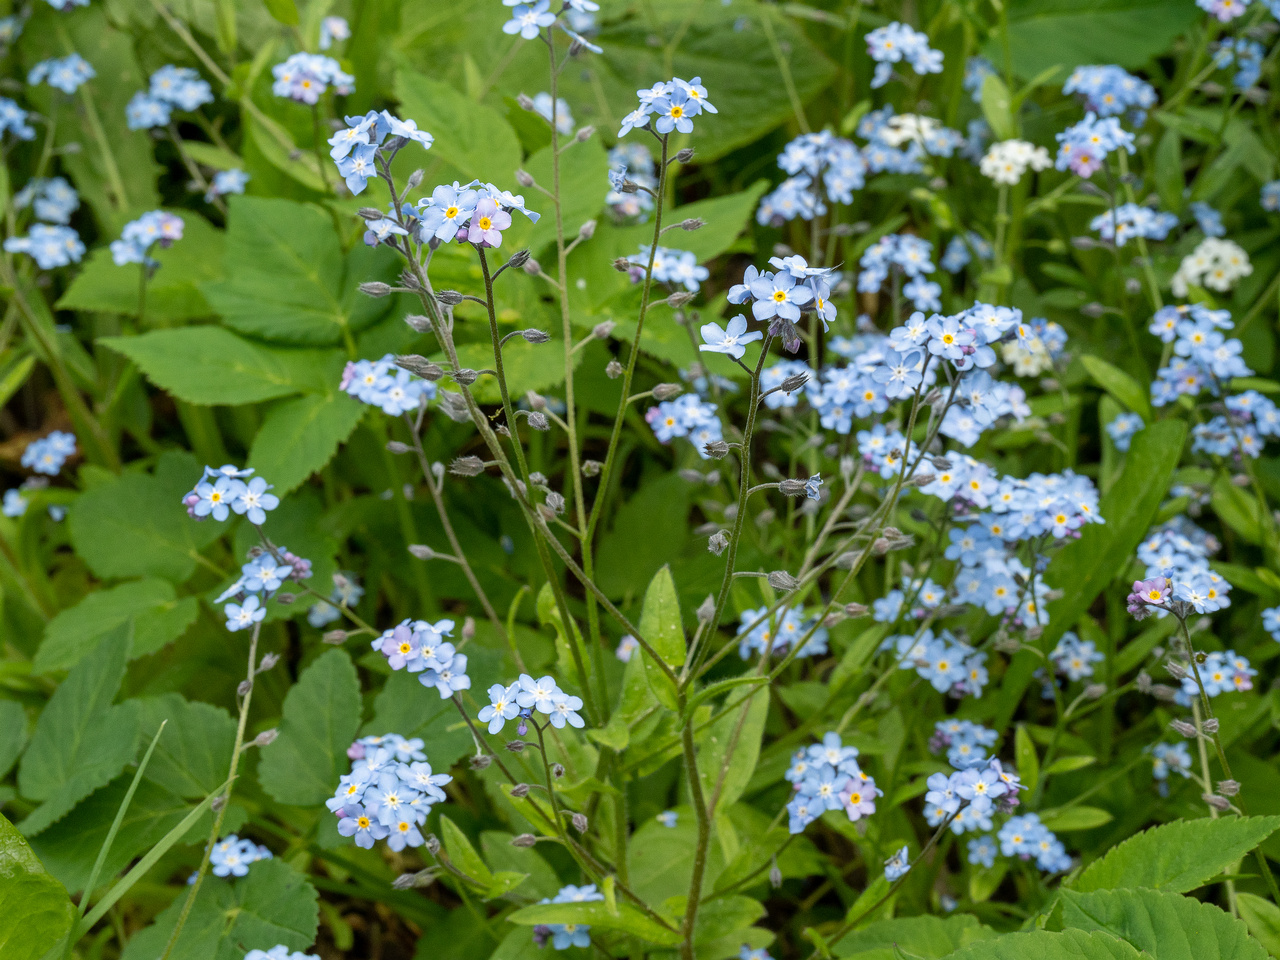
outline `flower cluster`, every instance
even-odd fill
[[[27,122],[29,114],[13,100],[5,97],[0,97],[0,134],[9,133],[21,140],[31,140],[35,138],[35,129]]]
[[[52,58],[35,64],[28,73],[27,81],[31,86],[42,82],[69,95],[74,93],[84,83],[96,76],[96,70],[79,54],[73,53],[61,58]]]
[[[828,652],[828,630],[820,624],[817,616],[807,615],[799,608],[788,608],[771,615],[768,606],[756,610],[748,609],[742,612],[738,629],[740,655],[745,661],[753,654],[783,656],[788,654],[799,645],[796,656],[805,657],[822,655]]]
[[[376,361],[365,360],[349,361],[345,366],[339,388],[364,403],[380,408],[389,415],[395,416],[414,411],[437,396],[437,388],[434,383],[415,377],[405,370],[396,366],[394,354],[388,354]]]
[[[290,951],[286,945],[281,944],[267,950],[253,949],[248,951],[245,955],[244,960],[322,960],[318,954],[305,954],[300,951]]]
[[[691,133],[693,129],[693,118],[705,112],[713,114],[719,112],[707,99],[708,93],[698,76],[687,82],[675,77],[670,81],[656,83],[653,87],[637,91],[639,107],[624,117],[618,135],[619,139],[633,130],[647,127],[653,119],[652,130],[655,134],[665,136],[675,131],[681,133]]]
[[[645,418],[652,428],[657,439],[664,444],[678,437],[688,437],[703,460],[709,458],[705,450],[706,445],[724,439],[716,405],[702,401],[696,394],[685,394],[673,400],[664,401],[646,411]]]
[[[876,798],[882,795],[873,778],[862,770],[857,761],[858,748],[844,745],[838,733],[828,732],[821,742],[797,750],[784,777],[792,784],[794,794],[787,806],[790,833],[798,834],[826,811],[843,809],[849,820],[855,822],[874,813]]]
[[[214,198],[234,194],[243,194],[250,177],[248,173],[240,169],[218,170],[212,177],[204,198],[206,202],[212,202]]]
[[[523,736],[527,729],[527,721],[535,718],[535,714],[542,714],[553,727],[561,729],[567,724],[576,728],[584,728],[585,722],[577,712],[584,706],[581,698],[562,691],[552,676],[545,676],[535,681],[529,674],[521,674],[516,682],[508,686],[494,684],[487,690],[491,703],[480,710],[477,718],[488,725],[489,734],[497,734],[508,720],[519,719],[517,734]]]
[[[351,29],[347,20],[339,16],[327,16],[321,20],[318,44],[320,50],[329,50],[336,41],[340,42],[349,39],[351,35]]]
[[[994,747],[998,739],[997,732],[972,721],[954,718],[935,722],[934,732],[929,741],[929,750],[935,754],[946,753],[947,760],[957,771],[986,766],[989,762],[988,748]]]
[[[1220,385],[1234,378],[1249,376],[1252,372],[1242,360],[1243,345],[1239,339],[1226,337],[1223,331],[1230,331],[1234,325],[1227,311],[1217,311],[1194,305],[1190,307],[1167,307],[1156,313],[1150,328],[1166,342],[1173,342],[1174,355],[1166,366],[1159,369],[1151,387],[1152,403],[1157,406],[1164,406],[1184,395],[1195,397],[1206,387],[1216,396],[1220,391]],[[1247,450],[1256,456],[1258,437],[1247,428],[1251,438]],[[1230,426],[1224,418],[1220,426],[1224,428]]]
[[[1137,558],[1145,567],[1144,580],[1135,582],[1128,598],[1128,611],[1137,619],[1142,619],[1154,612],[1162,616],[1171,610],[1185,615],[1184,611],[1211,613],[1230,605],[1231,584],[1210,566],[1209,559],[1219,546],[1217,540],[1181,516],[1153,529],[1137,550]]]
[[[994,251],[990,243],[975,231],[970,230],[952,237],[948,243],[943,255],[939,262],[939,266],[948,273],[957,274],[970,264],[975,256],[980,261],[990,261],[994,255]]]
[[[1164,240],[1172,229],[1177,226],[1178,218],[1174,214],[1157,211],[1135,203],[1124,203],[1097,216],[1090,223],[1090,228],[1098,232],[1104,240],[1113,241],[1118,246],[1124,246],[1129,239],[1137,237],[1153,240]]]
[[[264,620],[266,613],[265,602],[287,581],[301,582],[311,577],[311,563],[281,546],[270,550],[256,547],[251,549],[248,560],[241,568],[241,575],[213,601],[219,603],[234,598],[224,606],[228,630],[232,632],[250,628]],[[254,478],[249,484],[262,483],[261,478]],[[265,494],[272,499],[276,499],[273,495]]]
[[[331,145],[330,155],[352,193],[357,194],[363,191],[369,179],[379,175],[375,161],[380,151],[392,156],[408,141],[418,142],[425,149],[430,149],[434,141],[432,134],[418,129],[415,121],[411,119],[403,121],[384,111],[370,111],[362,116],[349,116],[345,118],[347,128],[337,131],[327,142]]]
[[[1139,127],[1144,121],[1147,113],[1155,104],[1158,96],[1150,84],[1114,65],[1076,67],[1063,86],[1063,94],[1079,94],[1083,96],[1086,109],[1102,117],[1117,116],[1128,112],[1130,120]]]
[[[811,267],[802,256],[794,255],[786,257],[772,257],[769,262],[777,271],[758,271],[753,265],[745,269],[743,282],[730,287],[726,297],[731,304],[742,305],[750,303],[754,320],[770,321],[769,334],[781,336],[787,349],[794,353],[799,346],[799,337],[794,325],[800,320],[802,311],[813,311],[826,330],[838,313],[830,299],[832,285],[839,277],[829,268]]]
[[[338,834],[353,838],[357,846],[370,850],[376,840],[386,839],[389,849],[399,852],[408,847],[420,847],[426,842],[419,828],[424,824],[433,805],[447,799],[442,787],[452,781],[451,775],[434,773],[425,753],[422,739],[408,739],[392,733],[382,736],[370,736],[359,739],[348,749],[348,757],[353,761],[352,772],[342,776],[334,795],[325,805],[338,817]]]
[[[927,35],[899,22],[894,22],[871,31],[866,35],[868,54],[876,64],[871,85],[872,89],[884,86],[892,76],[894,63],[905,62],[918,74],[941,73],[943,64],[943,53],[929,47]]]
[[[1235,37],[1213,44],[1215,66],[1223,70],[1235,64],[1236,72],[1232,79],[1232,84],[1238,89],[1245,90],[1257,84],[1260,78],[1266,51],[1262,44],[1244,37]]]
[[[14,210],[21,210],[31,206],[36,219],[53,224],[68,224],[73,213],[80,207],[80,198],[77,192],[63,176],[49,178],[33,178],[19,191],[13,197]]]
[[[1032,318],[1029,323],[1018,328],[1018,337],[1001,343],[1001,359],[1010,366],[1016,376],[1037,376],[1055,368],[1063,358],[1067,337],[1065,330],[1058,324],[1043,318]]]
[[[1143,429],[1145,425],[1141,415],[1134,413],[1123,413],[1116,416],[1105,428],[1116,449],[1121,452],[1127,452],[1135,434]]]
[[[371,647],[385,657],[392,670],[401,670],[419,674],[419,681],[423,686],[436,689],[442,699],[448,699],[461,690],[470,689],[471,681],[467,673],[467,656],[456,652],[455,646],[444,638],[452,635],[455,625],[454,620],[442,619],[433,624],[421,620],[413,621],[407,619],[395,627],[385,631],[371,642]]]
[[[932,629],[925,629],[917,634],[890,636],[881,643],[881,650],[893,650],[898,669],[914,671],[937,691],[959,699],[967,695],[980,697],[989,679],[986,663],[988,655],[957,639],[948,629],[941,629],[936,635]],[[926,581],[914,595],[924,610],[936,609],[944,598],[945,592],[930,581]]]
[[[565,950],[571,947],[590,947],[590,926],[582,924],[542,924],[534,926],[532,933],[535,946],[544,947],[549,940],[555,950]],[[605,900],[604,894],[598,891],[594,884],[581,886],[565,885],[554,898],[543,898],[539,903],[575,903],[601,901]]]
[[[1014,773],[1005,770],[999,759],[993,757],[974,762],[951,773],[937,773],[930,775],[926,782],[924,815],[927,822],[936,827],[946,823],[955,835],[967,833],[992,830],[992,814],[1007,813],[1019,804],[1018,791],[1025,788]]]
[[[327,56],[298,52],[271,68],[275,80],[271,89],[276,96],[290,99],[306,105],[315,105],[331,85],[337,95],[347,95],[354,91],[355,78],[343,71],[337,61]]]
[[[902,288],[902,293],[911,299],[917,310],[941,310],[940,286],[925,279],[924,275],[934,272],[935,267],[932,261],[932,245],[927,240],[908,234],[887,234],[866,249],[859,261],[862,270],[857,279],[857,288],[860,292],[871,293],[877,292],[893,270],[909,278]]]
[[[1059,839],[1044,825],[1037,814],[1029,813],[1024,815],[1012,817],[1001,827],[997,835],[1002,855],[1011,857],[1015,856],[1023,860],[1034,860],[1038,868],[1047,873],[1065,872],[1071,868],[1073,862]]]
[[[512,226],[511,211],[519,211],[535,224],[541,215],[527,209],[523,197],[500,189],[496,186],[476,180],[466,185],[457,184],[436,186],[429,198],[419,201],[416,208],[405,208],[404,214],[418,219],[416,233],[420,242],[427,243],[436,240],[446,242],[456,239],[459,243],[468,242],[478,247],[499,247],[502,242],[502,231]]]
[[[965,137],[930,117],[912,114],[897,115],[891,104],[870,112],[859,121],[855,133],[869,142],[860,152],[868,170],[874,173],[883,172],[909,174],[926,172],[925,158],[929,156],[951,157],[957,149],[965,145]]]
[[[53,477],[59,473],[66,460],[76,453],[76,437],[68,432],[55,430],[46,436],[28,444],[21,458],[21,465],[38,473]]]
[[[696,293],[700,288],[701,282],[709,278],[709,270],[699,264],[696,254],[689,251],[671,249],[659,246],[652,251],[653,260],[652,275],[653,281],[673,288],[682,287],[689,293]],[[642,245],[638,253],[626,258],[628,276],[634,283],[642,282],[649,263],[651,247]]]
[[[1226,229],[1222,221],[1222,214],[1205,202],[1195,201],[1189,205],[1189,210],[1196,222],[1197,227],[1208,237],[1220,237],[1225,235]]]
[[[992,144],[980,162],[980,172],[998,184],[1005,185],[1012,185],[1020,181],[1027,169],[1041,171],[1049,168],[1052,164],[1048,151],[1043,147],[1036,146],[1023,140],[1013,139]]]
[[[279,503],[278,497],[268,492],[273,487],[260,477],[253,477],[254,468],[239,468],[228,464],[216,469],[206,466],[201,481],[182,499],[189,515],[198,520],[211,516],[218,521],[225,521],[232,510],[238,515],[246,515],[251,523],[259,525],[265,522],[265,512],[275,509]]]
[[[272,859],[272,853],[267,847],[259,845],[248,839],[242,839],[232,834],[215,843],[210,853],[210,862],[213,874],[219,877],[235,876],[240,877],[247,875],[250,865],[259,861]]]
[[[48,270],[79,262],[85,254],[85,247],[76,231],[69,227],[36,223],[31,226],[26,237],[9,237],[4,240],[3,248],[6,252],[27,254],[34,260],[39,268]]]
[[[1206,237],[1190,254],[1184,257],[1170,282],[1170,289],[1176,297],[1186,297],[1191,286],[1198,286],[1221,292],[1229,291],[1237,281],[1253,273],[1253,267],[1245,250],[1233,241],[1214,237]]]
[[[646,146],[632,142],[618,145],[609,151],[608,158],[611,171],[609,177],[611,190],[607,193],[605,200],[611,211],[619,220],[634,220],[645,223],[654,206],[654,195],[657,185],[656,167],[652,154]]]
[[[353,573],[343,571],[333,576],[333,587],[328,600],[317,601],[308,611],[307,620],[312,627],[320,629],[342,617],[340,607],[352,608],[358,604],[366,592]]]
[[[1114,117],[1099,118],[1094,112],[1088,112],[1083,120],[1056,134],[1056,138],[1060,145],[1055,165],[1058,170],[1070,170],[1082,177],[1089,177],[1100,168],[1109,154],[1122,149],[1129,154],[1135,153],[1134,136],[1120,126],[1118,119]]]
[[[1104,660],[1103,654],[1098,651],[1093,641],[1082,640],[1073,631],[1065,631],[1049,656],[1057,672],[1070,682],[1077,682],[1093,676],[1094,672],[1094,664]]]
[[[170,121],[173,108],[191,112],[214,99],[210,85],[193,69],[166,65],[152,74],[148,90],[136,93],[125,108],[129,130],[146,129],[166,126]]]
[[[138,262],[148,268],[153,268],[158,265],[148,252],[157,242],[164,249],[183,237],[184,221],[179,217],[162,210],[154,210],[125,225],[121,237],[109,244],[113,260],[117,266]]]
[[[1160,742],[1149,748],[1153,758],[1152,776],[1157,783],[1160,796],[1167,796],[1169,792],[1168,779],[1171,772],[1175,772],[1185,779],[1191,778],[1192,760],[1186,742],[1171,744]]]
[[[827,212],[823,194],[834,202],[849,204],[853,202],[853,191],[863,189],[868,166],[855,143],[826,131],[804,134],[788,143],[778,158],[778,166],[789,175],[776,189],[762,198],[757,213],[758,223],[777,225],[798,217],[808,221]]]

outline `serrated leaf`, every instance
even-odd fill
[[[850,933],[834,944],[836,957],[856,957],[860,960],[892,960],[895,945],[913,956],[929,960],[936,960],[970,944],[996,937],[996,931],[980,923],[976,917],[966,914],[958,914],[945,917],[925,916],[894,918],[875,922]]]
[[[1129,374],[1110,363],[1096,356],[1086,355],[1081,357],[1081,362],[1089,374],[1096,383],[1129,410],[1142,416],[1145,423],[1151,423],[1153,419],[1152,411],[1147,391]]]
[[[1237,892],[1236,896],[1237,908],[1251,935],[1255,937],[1272,957],[1280,957],[1280,907],[1265,898],[1246,892]]]
[[[259,474],[270,478],[280,497],[292,491],[327,464],[355,429],[367,407],[347,394],[334,391],[326,394],[315,393],[280,401],[269,409],[253,441],[248,462]]]
[[[178,694],[172,693],[157,697],[140,699],[142,736],[149,740],[163,721],[167,724],[146,772],[147,779],[165,788],[181,798],[201,798],[215,790],[226,779],[235,738],[236,722],[225,709],[198,701],[189,701]]]
[[[969,946],[947,955],[946,960],[1052,960],[1137,960],[1141,956],[1135,948],[1125,941],[1101,932],[1089,932],[1071,929],[1060,932],[1040,931],[1008,934]]]
[[[1144,887],[1182,893],[1201,885],[1250,851],[1280,827],[1280,817],[1224,817],[1215,820],[1201,819],[1164,824],[1129,838],[1086,867],[1070,886],[1082,893],[1105,889]]]
[[[247,876],[232,881],[204,882],[169,960],[241,960],[250,945],[284,945],[291,951],[311,948],[318,928],[318,895],[304,877],[283,860],[275,859],[253,863]],[[122,954],[120,960],[153,960],[161,955],[185,902],[185,890],[158,917],[153,925],[133,936]]]
[[[1219,908],[1176,893],[1140,889],[1099,891],[1085,894],[1070,890],[1062,891],[1062,922],[1068,927],[1109,933],[1130,943],[1142,952],[1159,960],[1265,960],[1266,952],[1259,942],[1250,939],[1245,924]]]
[[[513,185],[515,170],[520,167],[523,154],[518,137],[500,113],[492,108],[476,102],[444,81],[406,69],[397,71],[395,89],[404,115],[414,117],[420,128],[435,133],[435,142],[430,152],[431,159],[442,159],[454,167],[462,181],[478,178],[501,185]],[[526,200],[532,209],[546,211],[527,193]],[[575,224],[565,229],[576,231]],[[543,186],[550,187],[549,178]]]
[[[510,922],[526,926],[545,924],[572,924],[587,925],[604,930],[615,930],[632,935],[661,946],[677,946],[681,940],[678,932],[663,926],[628,903],[619,904],[618,915],[613,915],[603,901],[555,904],[538,904],[522,908],[507,917]]]
[[[257,774],[263,789],[280,803],[302,806],[314,806],[331,797],[341,775],[348,772],[350,765],[346,752],[357,735],[361,714],[360,683],[349,657],[343,650],[332,650],[318,657],[302,674],[285,699],[278,739],[263,750]]]
[[[40,960],[69,930],[74,917],[74,909],[65,890],[46,870],[10,821],[0,814],[0,901],[5,907],[0,913],[0,954],[7,960]]]
[[[194,621],[198,613],[197,600],[191,597],[178,599],[171,584],[161,579],[144,579],[89,593],[76,605],[62,611],[50,621],[32,667],[38,672],[66,669],[74,665],[108,633],[123,627],[130,636],[130,659],[155,651],[180,636]]]

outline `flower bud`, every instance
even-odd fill
[[[527,745],[525,741],[516,739],[507,742],[506,747],[507,750],[512,753],[521,753]]]
[[[611,379],[616,379],[622,375],[624,371],[622,364],[616,360],[610,360],[606,366],[605,371],[607,377]]]
[[[475,383],[479,375],[477,371],[468,368],[464,368],[453,371],[452,378],[456,382],[463,386],[469,386]]]
[[[914,475],[908,482],[911,486],[922,487],[931,484],[936,478],[935,474],[928,472],[921,472]]]
[[[388,295],[392,292],[392,288],[386,283],[378,281],[360,283],[358,290],[365,295],[377,298],[384,297]]]
[[[428,317],[421,315],[409,315],[405,317],[405,323],[418,333],[425,333],[430,332],[433,328],[431,321]]]
[[[681,384],[671,383],[661,383],[653,388],[652,392],[655,399],[659,401],[666,401],[674,398],[680,395],[684,392],[684,388]]]
[[[487,754],[480,754],[473,756],[470,760],[470,766],[472,770],[478,771],[482,771],[488,768],[492,762],[492,758]]]
[[[406,890],[418,887],[428,886],[434,881],[436,874],[432,867],[421,871],[402,874],[395,878],[392,883],[393,889],[400,890]]]
[[[288,593],[278,593],[275,598],[277,603],[283,605],[288,605],[295,602],[295,595]]]
[[[362,219],[375,221],[383,219],[386,215],[383,211],[373,207],[362,207],[356,212]]]
[[[416,189],[423,181],[426,172],[420,168],[413,171],[406,182],[406,188],[409,190]]]
[[[597,222],[594,218],[582,223],[578,233],[578,239],[582,241],[590,240],[596,230]]]
[[[1083,692],[1087,698],[1095,700],[1101,698],[1107,691],[1107,685],[1100,683],[1087,685]]]
[[[575,139],[578,142],[586,142],[595,132],[595,127],[590,125],[583,127],[576,132]]]
[[[788,394],[800,389],[809,381],[809,373],[799,373],[786,378],[779,387],[781,391]]]
[[[433,834],[428,834],[425,840],[425,845],[428,852],[433,856],[438,856],[441,849],[441,844],[438,838]]]
[[[777,864],[775,857],[768,873],[768,878],[770,886],[774,889],[780,889],[783,879],[781,871]]]
[[[544,413],[534,411],[528,414],[527,420],[531,428],[538,431],[543,432],[549,431],[550,427],[550,423]]]
[[[727,442],[722,440],[710,442],[704,445],[704,450],[711,459],[722,459],[728,455],[730,448]]]
[[[247,679],[240,682],[237,687],[237,696],[242,697],[247,696],[251,691],[253,687],[253,682]]]
[[[531,257],[523,264],[522,268],[527,275],[534,276],[538,276],[541,272],[540,264],[534,259]]]
[[[438,556],[437,552],[428,546],[421,544],[412,544],[408,546],[408,551],[416,558],[422,560],[428,560]]]
[[[564,513],[566,502],[564,496],[557,492],[551,492],[546,495],[546,505],[557,515]]]
[[[511,797],[518,799],[522,799],[528,796],[530,789],[529,784],[522,783],[514,785],[510,792]]]
[[[346,641],[348,635],[346,630],[339,629],[334,629],[323,634],[322,641],[327,644],[334,645],[340,645]]]
[[[720,556],[729,545],[729,537],[727,533],[723,531],[718,531],[709,538],[708,548],[716,557]]]
[[[1217,786],[1217,791],[1221,796],[1228,797],[1232,797],[1238,795],[1240,788],[1239,782],[1234,780],[1229,779],[1227,780],[1218,781]]]
[[[541,330],[534,328],[531,328],[521,331],[521,335],[524,340],[532,344],[543,344],[549,342],[551,338],[549,334]]]
[[[697,609],[696,616],[699,623],[709,623],[714,617],[716,605],[713,595],[709,594]]]
[[[1169,661],[1166,665],[1166,670],[1174,679],[1181,680],[1189,676],[1189,672],[1180,664],[1174,661]]]
[[[1217,734],[1219,730],[1219,722],[1217,718],[1208,718],[1202,722],[1202,728],[1205,733],[1211,735]]]
[[[534,101],[526,94],[522,92],[518,94],[516,99],[519,106],[524,110],[532,112],[535,108]]]
[[[845,605],[844,610],[847,617],[854,618],[865,616],[868,612],[868,606],[858,603],[850,603]]]
[[[1214,794],[1204,793],[1201,798],[1212,808],[1220,812],[1224,812],[1229,810],[1231,806],[1230,801],[1223,797]]]
[[[565,773],[565,768],[560,763],[553,763],[551,766],[551,771],[554,779],[560,779],[564,777]]]
[[[793,497],[805,496],[806,490],[806,481],[793,478],[789,478],[781,481],[778,486],[781,493],[786,496]]]
[[[775,589],[787,591],[792,591],[799,585],[799,581],[787,571],[774,571],[769,573],[767,578],[769,585]]]
[[[435,294],[436,299],[441,303],[447,306],[456,306],[462,303],[464,299],[464,295],[458,291],[450,290],[443,290]]]
[[[478,475],[484,471],[486,465],[477,456],[470,455],[456,458],[450,463],[449,472],[455,476],[473,477]]]
[[[683,481],[692,484],[700,484],[704,482],[704,476],[700,471],[693,469],[681,469],[678,474]]]
[[[604,321],[596,325],[592,329],[592,336],[597,339],[603,340],[608,338],[616,326],[615,321]]]
[[[665,303],[669,306],[675,309],[679,309],[691,302],[694,298],[694,294],[687,291],[677,291],[672,293],[665,299]]]
[[[263,747],[268,746],[278,738],[279,734],[278,729],[273,728],[260,732],[252,742],[252,746]]]
[[[691,148],[684,148],[677,153],[675,159],[682,164],[686,164],[690,162],[694,155],[694,150]]]
[[[599,475],[602,469],[603,465],[600,461],[590,459],[583,461],[581,466],[581,470],[584,476],[589,477],[594,477]]]
[[[535,179],[527,171],[520,169],[515,172],[515,179],[519,185],[526,188],[535,186]]]
[[[510,841],[511,845],[520,848],[529,848],[534,846],[537,842],[537,837],[529,833],[525,833],[516,836]]]
[[[402,355],[395,358],[395,362],[398,367],[429,381],[437,381],[443,376],[444,370],[441,366],[419,355]]]
[[[386,449],[390,452],[397,455],[410,452],[413,449],[406,444],[399,441],[391,440],[386,445]]]
[[[571,821],[573,826],[580,834],[584,834],[588,830],[589,824],[588,818],[582,813],[576,812],[571,815]]]
[[[279,661],[279,655],[274,653],[268,653],[262,657],[258,668],[256,672],[261,673],[272,669]]]

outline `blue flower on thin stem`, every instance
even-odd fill
[[[568,695],[563,695],[555,703],[549,716],[550,724],[560,730],[567,723],[576,728],[582,728],[586,724],[577,712],[583,707],[583,702],[579,697]]]
[[[375,840],[387,837],[389,830],[370,815],[362,805],[356,805],[349,809],[344,807],[343,812],[347,815],[340,819],[337,827],[339,834],[345,837],[353,837],[357,846],[366,849],[372,849]]]
[[[698,348],[702,351],[725,354],[739,361],[745,354],[746,344],[763,339],[764,333],[758,330],[747,333],[747,320],[740,316],[730,320],[726,329],[721,327],[718,323],[712,322],[702,325],[701,332],[704,343]]]
[[[501,730],[506,720],[514,719],[521,711],[517,701],[519,690],[518,684],[512,684],[509,688],[499,684],[494,684],[487,690],[492,704],[481,709],[478,715],[480,721],[488,724],[489,734],[496,734]]]
[[[669,134],[673,129],[681,133],[691,133],[693,129],[692,118],[701,112],[701,102],[691,97],[685,89],[678,87],[666,95],[654,101],[653,106],[659,116],[655,124],[655,130],[660,134]]]
[[[752,311],[756,320],[764,320],[777,316],[790,321],[798,321],[800,317],[800,306],[809,303],[813,297],[813,291],[806,285],[797,285],[796,279],[789,273],[779,273],[775,275],[763,273],[750,283],[750,291],[753,298]]]
[[[893,882],[905,875],[910,870],[909,847],[905,845],[885,862],[885,876],[886,880]]]
[[[261,477],[254,477],[246,483],[241,482],[235,499],[232,503],[232,508],[238,515],[246,515],[251,524],[260,525],[266,521],[266,511],[273,510],[279,505],[279,497],[267,492],[273,487]]]
[[[223,609],[227,617],[227,630],[234,632],[244,629],[262,621],[267,611],[261,605],[259,599],[256,595],[251,595],[241,604],[227,603]]]
[[[549,0],[540,0],[534,5],[521,4],[512,9],[512,19],[503,24],[503,33],[512,34],[519,33],[525,40],[535,39],[542,28],[548,27],[555,23],[556,16],[549,12]]]
[[[346,157],[339,161],[337,165],[339,173],[344,177],[347,187],[352,193],[357,195],[365,189],[368,180],[377,175],[374,161],[377,151],[377,145],[365,143],[356,145]]]

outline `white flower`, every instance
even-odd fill
[[[1022,177],[1028,168],[1037,171],[1047,169],[1051,164],[1051,159],[1047,150],[1024,141],[1014,139],[993,144],[979,163],[981,173],[999,184],[1008,185],[1016,184]]]
[[[1251,274],[1253,269],[1246,252],[1237,244],[1232,241],[1219,238],[1209,237],[1201,242],[1192,253],[1184,258],[1171,281],[1171,289],[1176,297],[1186,297],[1190,285],[1202,286],[1215,291],[1224,292],[1230,290],[1238,280]]]

